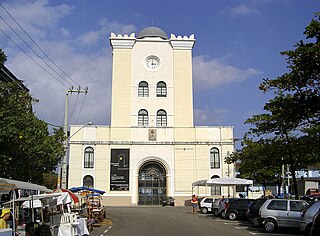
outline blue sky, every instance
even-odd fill
[[[281,51],[292,49],[294,44],[304,37],[303,33],[306,26],[314,17],[314,12],[320,11],[320,1],[282,0],[231,0],[227,1],[209,0],[192,1],[188,0],[164,0],[158,1],[136,0],[77,0],[27,0],[1,0],[1,4],[14,18],[41,48],[68,76],[58,71],[59,77],[40,60],[34,54],[8,26],[7,23],[37,52],[39,51],[1,6],[0,9],[0,27],[10,38],[58,79],[64,78],[70,81],[69,77],[73,79],[70,83],[89,87],[89,92],[86,96],[73,94],[70,101],[70,124],[85,124],[91,121],[95,124],[110,125],[111,85],[111,50],[108,38],[111,32],[126,34],[137,33],[145,27],[154,26],[161,28],[169,35],[195,35],[196,41],[193,51],[194,113],[194,122],[196,126],[205,126],[230,125],[235,127],[235,137],[240,139],[249,128],[242,123],[248,118],[263,111],[263,105],[272,96],[263,94],[257,87],[263,78],[274,78],[287,72],[285,57],[279,55]],[[66,89],[71,85],[65,82],[59,83],[21,51],[21,50],[0,31],[0,46],[5,52],[8,58],[5,64],[19,79],[24,80],[32,95],[41,101],[35,106],[36,115],[47,122],[58,125],[63,125]],[[46,60],[51,66],[51,61]]]

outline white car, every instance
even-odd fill
[[[212,204],[214,200],[213,198],[209,198],[205,197],[206,198],[203,198],[200,202],[199,206],[201,211],[203,214],[207,214],[208,212],[212,212],[211,211]]]

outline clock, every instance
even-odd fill
[[[159,68],[160,64],[160,59],[158,57],[154,56],[148,56],[145,61],[145,65],[148,70],[157,70]]]

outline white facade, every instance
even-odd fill
[[[92,187],[107,191],[104,195],[105,205],[121,205],[158,204],[157,200],[164,196],[174,196],[177,205],[183,205],[190,197],[192,193],[192,183],[200,179],[208,179],[215,175],[220,177],[227,176],[233,176],[233,165],[224,164],[224,158],[234,150],[233,127],[193,127],[192,62],[192,50],[195,40],[193,36],[185,37],[171,35],[170,40],[161,29],[153,27],[144,28],[138,35],[119,35],[111,34],[110,41],[113,51],[112,98],[111,126],[72,126],[70,136],[70,149],[68,183],[68,187],[82,186],[89,183]],[[222,188],[220,195],[225,194],[227,190]],[[207,195],[212,193],[208,190]]]

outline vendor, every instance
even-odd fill
[[[2,209],[2,210],[0,218],[0,229],[8,228],[7,226],[7,222],[5,221],[8,221],[11,215],[11,213],[10,209]]]

